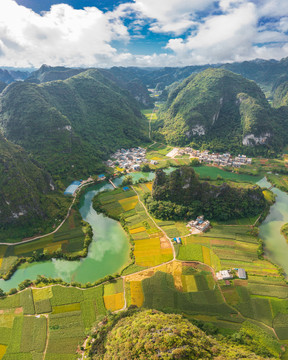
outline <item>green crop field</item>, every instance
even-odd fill
[[[96,320],[100,317],[106,314],[103,298],[104,288],[102,285],[97,287],[83,290],[70,287],[56,286],[34,289],[29,288],[23,291],[0,300],[0,345],[5,347],[5,354],[3,359],[42,359],[44,350],[46,345],[48,330],[49,332],[47,354],[46,358],[55,359],[77,359],[76,351],[79,344],[82,344],[86,331],[89,331]],[[118,283],[114,283],[113,286],[119,287]]]
[[[45,253],[52,254],[59,250],[64,254],[74,255],[77,254],[83,250],[85,235],[83,231],[83,225],[81,221],[81,216],[79,211],[72,209],[71,213],[67,220],[59,230],[54,234],[39,239],[32,242],[11,246],[0,246],[0,277],[8,273],[16,261],[21,257],[32,257],[35,253],[39,255]]]

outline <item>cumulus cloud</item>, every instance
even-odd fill
[[[239,61],[253,59],[258,57],[262,57],[266,59],[283,57],[288,55],[286,44],[288,40],[287,35],[283,30],[286,29],[287,22],[283,21],[273,26],[278,30],[268,30],[265,24],[261,27],[258,25],[266,8],[271,5],[269,1],[266,1],[263,8],[259,8],[255,3],[243,0],[221,0],[218,4],[223,13],[219,15],[212,14],[208,16],[200,23],[195,31],[185,40],[181,38],[172,39],[167,43],[167,48],[172,50],[186,62],[190,60],[191,62],[200,64],[207,63]],[[282,31],[280,28],[281,23]]]
[[[103,66],[114,58],[117,50],[110,45],[113,40],[129,41],[129,32],[121,20],[116,18],[110,13],[104,13],[94,7],[89,7],[82,10],[76,10],[65,4],[61,4],[52,6],[49,12],[46,12],[41,15],[35,13],[31,10],[19,5],[13,0],[0,0],[0,47],[2,51],[2,56],[0,56],[0,65],[7,65],[7,59],[11,60],[9,65],[22,66],[28,66],[32,64],[37,67],[43,63],[48,63],[52,65],[57,65],[61,63],[68,66],[92,66],[98,63]]]
[[[115,65],[130,66],[172,66],[248,60],[260,57],[268,59],[288,56],[288,2],[283,0],[136,0],[119,5],[112,11],[104,12],[95,7],[89,7],[79,10],[65,4],[53,5],[48,12],[38,14],[23,6],[18,5],[15,0],[0,0],[0,66],[39,66],[44,63],[51,65],[80,66],[97,66],[106,67]],[[149,55],[133,54],[126,50],[127,46],[134,41],[146,41],[147,32],[150,40],[162,34],[171,39],[167,41],[166,47],[155,42],[155,50]]]
[[[135,0],[135,4],[133,8],[136,10],[143,16],[154,20],[150,26],[151,31],[159,33],[163,32],[165,33],[169,32],[177,34],[181,34],[196,24],[194,20],[196,13],[204,10],[213,4],[214,0],[181,0],[183,1],[175,0]]]

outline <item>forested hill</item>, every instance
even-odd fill
[[[208,219],[225,220],[253,216],[261,213],[266,206],[266,202],[264,196],[260,187],[256,185],[246,188],[232,187],[225,183],[218,186],[212,185],[208,182],[201,182],[198,176],[192,167],[188,166],[182,166],[167,176],[163,170],[157,170],[152,191],[152,198],[147,198],[146,200],[149,210],[154,214],[156,218],[167,219],[192,219],[196,217],[200,214],[204,214]]]
[[[237,146],[248,145],[261,145],[265,144],[278,149],[288,141],[283,134],[283,130],[287,124],[287,116],[274,109],[270,106],[263,93],[256,83],[229,71],[220,69],[208,69],[198,74],[192,75],[183,81],[175,90],[170,93],[166,104],[160,116],[163,122],[162,133],[168,142],[183,146],[194,141],[199,142],[205,141],[214,143],[214,151],[218,150],[216,145],[223,144],[224,151],[231,150]]]
[[[23,147],[53,175],[57,175],[62,178],[84,177],[90,174],[94,174],[103,169],[102,160],[119,147],[125,147],[134,146],[147,139],[148,122],[141,114],[137,102],[125,91],[121,89],[97,70],[88,70],[64,81],[56,81],[44,83],[39,85],[26,82],[17,82],[10,85],[3,91],[0,106],[0,127],[7,138]]]
[[[168,360],[181,359],[216,359],[220,360],[251,359],[258,360],[275,359],[273,355],[266,351],[266,349],[261,349],[249,335],[246,341],[240,342],[250,344],[248,345],[239,345],[235,342],[220,339],[216,340],[212,336],[208,336],[202,331],[180,315],[168,314],[153,310],[139,311],[132,309],[127,312],[112,315],[106,320],[96,326],[96,331],[94,328],[93,341],[89,353],[89,359],[97,360],[108,359],[143,359],[164,359]],[[252,352],[255,348],[260,355],[259,356]]]
[[[37,70],[31,73],[30,76],[25,79],[25,81],[29,82],[40,83],[58,80],[65,80],[82,72],[86,70],[82,68],[78,69],[62,67],[62,66],[53,67],[44,64]]]
[[[56,187],[49,175],[34,162],[30,159],[23,149],[15,145],[8,141],[0,134],[0,186],[1,190],[0,195],[0,226],[2,230],[8,224],[15,224],[22,225],[23,229],[23,233],[25,233],[25,227],[34,224],[34,233],[37,232],[37,226],[41,221],[52,217],[61,213],[60,209],[66,205],[58,202],[58,196],[55,190]]]

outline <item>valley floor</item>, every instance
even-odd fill
[[[123,270],[120,277],[86,289],[69,286],[49,285],[44,281],[0,300],[0,359],[52,359],[77,359],[85,356],[80,348],[93,325],[98,322],[110,311],[120,311],[132,305],[171,312],[180,312],[190,319],[215,326],[221,334],[228,335],[238,331],[249,323],[256,325],[259,342],[264,344],[275,356],[281,352],[277,340],[284,344],[288,343],[288,285],[279,274],[279,269],[267,260],[260,260],[257,255],[259,244],[254,226],[256,219],[243,219],[230,224],[213,223],[212,229],[205,234],[190,235],[185,222],[163,221],[152,218],[145,207],[143,196],[152,190],[152,182],[135,185],[125,192],[121,189],[100,193],[97,197],[98,204],[107,215],[116,218],[121,218],[121,222],[131,239],[133,252],[132,263]],[[246,280],[235,278],[227,282],[215,280],[215,272],[222,269],[244,267],[248,275]],[[175,237],[181,237],[182,245],[173,245],[171,240]],[[70,231],[73,227],[75,220],[69,220]]]

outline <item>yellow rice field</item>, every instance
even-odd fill
[[[0,345],[0,360],[3,358],[6,352],[7,346],[5,345]]]
[[[202,251],[204,263],[210,266],[211,265],[210,250],[210,249],[204,246],[202,246]]]
[[[52,288],[50,287],[44,287],[46,288],[32,289],[33,294],[33,298],[35,302],[47,299],[52,298],[53,294],[52,293]]]
[[[124,211],[128,211],[134,209],[138,202],[138,197],[136,196],[132,196],[134,197],[130,197],[118,200],[119,204],[120,204]]]
[[[52,314],[56,314],[75,311],[80,311],[81,309],[80,303],[71,303],[73,304],[61,305],[57,306],[53,306],[52,310]]]
[[[114,311],[122,309],[124,306],[124,293],[119,293],[112,295],[108,295],[103,297],[105,306],[107,310]]]
[[[154,183],[150,182],[145,184],[147,188],[151,191],[152,191],[153,184]]]
[[[136,305],[139,307],[141,307],[142,306],[144,301],[144,296],[141,281],[131,281],[130,283],[131,299],[131,303],[132,305]]]
[[[162,263],[163,262],[170,260],[170,255],[172,257],[172,248],[161,248],[161,245],[159,237],[155,237],[157,238],[153,238],[142,240],[136,240],[135,243],[134,256],[135,254],[135,263],[138,265],[151,267]]]
[[[146,231],[145,227],[140,227],[133,229],[129,230],[130,234],[134,234]]]

